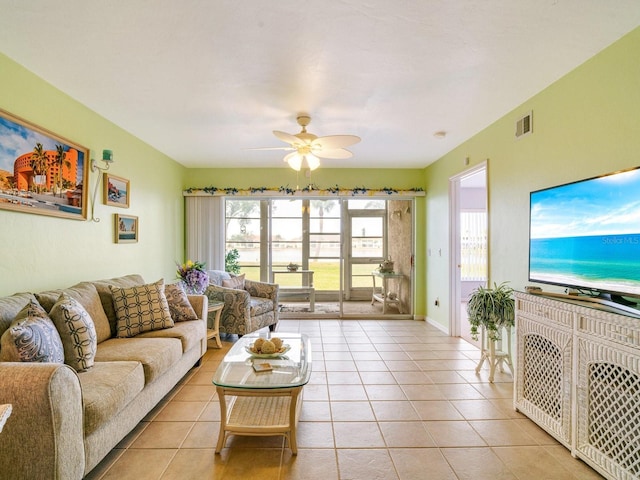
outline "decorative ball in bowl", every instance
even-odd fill
[[[280,338],[276,337],[270,339],[260,338],[256,339],[252,345],[248,345],[244,348],[252,357],[265,358],[277,357],[284,354],[291,348],[290,345],[284,344]]]
[[[287,270],[294,272],[298,270],[299,266],[297,264],[291,263],[287,265]]]

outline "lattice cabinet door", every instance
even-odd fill
[[[573,314],[569,311],[557,308],[551,303],[540,302],[537,298],[533,301],[528,301],[525,296],[516,294],[517,363],[514,394],[514,407],[526,415],[567,447],[571,449],[572,435],[572,389],[571,380],[573,375],[572,362]]]
[[[579,323],[582,327],[577,339],[578,371],[577,398],[577,430],[575,446],[577,455],[609,478],[628,480],[640,478],[640,349],[632,348],[637,342],[637,332],[640,326],[640,320],[635,319],[635,327],[628,325],[620,325],[619,318],[625,323],[630,322],[627,318],[615,315],[608,321],[581,317]],[[626,332],[622,337],[620,331]],[[608,337],[614,340],[604,340]]]

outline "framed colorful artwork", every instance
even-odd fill
[[[127,179],[113,175],[107,172],[103,173],[103,200],[106,205],[129,208],[130,200],[130,183]]]
[[[87,213],[89,150],[84,147],[0,109],[0,209],[55,216],[79,220],[87,220]]]
[[[138,234],[139,228],[137,216],[114,214],[115,224],[115,243],[136,243],[138,240]]]

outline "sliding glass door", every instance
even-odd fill
[[[318,315],[379,315],[384,310],[385,315],[412,313],[413,223],[411,212],[412,200],[391,200],[376,198],[357,199],[347,198],[292,198],[278,197],[267,199],[226,199],[226,246],[227,258],[237,258],[237,267],[250,279],[280,283],[282,311]],[[374,285],[374,271],[391,256],[397,257],[397,268],[404,280],[403,309],[392,309],[373,301]],[[396,290],[403,287],[396,280]]]

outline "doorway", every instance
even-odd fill
[[[451,249],[452,255],[450,269],[450,303],[451,307],[450,330],[452,336],[459,336],[473,344],[479,346],[478,342],[472,340],[466,311],[468,296],[479,286],[486,286],[488,277],[488,206],[487,183],[487,164],[483,163],[450,179],[450,201]]]

